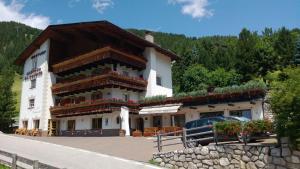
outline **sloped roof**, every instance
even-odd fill
[[[173,60],[177,59],[178,57],[176,54],[168,50],[161,47],[154,43],[152,43],[136,35],[117,26],[105,20],[103,21],[83,22],[66,24],[54,25],[50,25],[26,48],[19,56],[15,62],[15,63],[20,65],[24,63],[27,58],[47,40],[47,39],[51,38],[55,39],[59,39],[62,37],[60,37],[58,32],[66,32],[70,29],[74,29],[84,31],[88,29],[92,31],[99,32],[111,35],[125,40],[135,45],[142,47],[153,47],[159,52],[169,57]]]

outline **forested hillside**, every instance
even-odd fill
[[[33,40],[33,39],[42,31],[25,25],[13,22],[0,22],[0,71],[7,67],[11,67],[19,73],[22,73],[22,70],[18,67],[13,64],[14,61],[26,46],[28,46]]]
[[[219,87],[230,85],[238,85],[244,82],[254,79],[263,79],[269,71],[279,70],[293,63],[294,58],[296,54],[296,42],[300,40],[300,28],[289,30],[284,27],[278,30],[272,30],[271,28],[267,28],[262,32],[253,32],[243,28],[238,36],[212,36],[196,38],[197,37],[187,37],[183,35],[178,35],[158,32],[154,32],[155,42],[159,44],[163,47],[171,50],[178,54],[181,58],[174,63],[172,67],[173,71],[173,85],[176,92],[187,92],[191,90],[199,90],[207,88],[208,86]],[[145,31],[141,30],[129,30],[143,37]]]
[[[173,72],[173,84],[175,92],[188,92],[188,91],[205,89],[209,87],[221,87],[231,85],[238,85],[244,82],[254,79],[262,79],[268,72],[281,69],[291,64],[295,56],[296,42],[300,37],[300,29],[295,29],[289,30],[285,28],[274,30],[267,28],[262,32],[253,32],[243,28],[238,36],[224,36],[188,37],[182,35],[158,32],[152,32],[155,38],[155,42],[163,47],[171,50],[181,56],[172,66]],[[0,71],[2,75],[5,72],[11,72],[22,73],[22,68],[12,63],[25,47],[42,31],[37,29],[29,27],[25,25],[13,22],[0,22]],[[132,32],[142,37],[144,36],[145,30],[128,29]],[[18,85],[14,86],[15,91],[18,91]]]

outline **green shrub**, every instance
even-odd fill
[[[271,121],[267,120],[253,120],[255,121],[250,121],[246,123],[245,123],[244,127],[244,131],[251,133],[257,133],[268,132],[272,132],[273,130],[273,126]]]
[[[235,85],[226,87],[221,87],[223,88],[218,87],[214,89],[214,93],[219,94],[231,93],[240,92],[244,92],[249,90],[258,89],[266,90],[266,86],[264,82],[260,81],[256,81],[252,80],[253,81],[250,81],[244,84],[239,86]]]
[[[158,96],[145,97],[144,99],[140,100],[140,103],[154,102],[159,101],[163,101],[167,98],[166,95],[156,95]]]
[[[252,133],[273,132],[273,123],[268,120],[253,120],[242,124],[241,122],[235,121],[228,121],[218,122],[214,124],[214,127],[216,131],[218,134],[231,135],[235,135],[243,131],[242,130],[243,128],[244,132],[251,133]]]
[[[274,112],[276,132],[279,137],[290,137],[291,142],[297,147],[297,139],[300,140],[300,75],[300,67],[293,68],[289,67],[291,68],[286,68],[281,71],[276,72],[268,74],[270,84],[271,88],[270,93],[270,101],[273,114]]]
[[[174,97],[175,98],[182,98],[190,96],[193,97],[202,96],[206,96],[207,94],[207,90],[199,90],[197,91],[187,92],[183,92],[175,94]]]
[[[241,123],[236,121],[225,121],[221,122],[218,122],[214,124],[214,127],[217,133],[220,134],[228,135],[230,136],[238,134],[241,130]]]

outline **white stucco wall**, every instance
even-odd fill
[[[120,128],[120,124],[117,124],[117,117],[120,116],[120,112],[112,112],[114,113],[104,114],[91,115],[79,116],[71,117],[59,118],[60,122],[60,130],[67,130],[67,124],[68,120],[75,120],[75,130],[81,130],[92,129],[92,119],[95,118],[102,118],[102,129],[118,129]],[[106,123],[106,118],[108,121],[107,126]]]
[[[249,109],[251,110],[252,120],[264,119],[263,118],[263,113],[262,104],[262,100],[257,100],[256,99],[255,104],[251,104],[249,101],[245,102],[237,102],[233,103],[234,105],[235,106],[230,106],[227,104],[213,104],[214,108],[208,107],[208,105],[198,106],[194,106],[192,107],[197,107],[197,109],[191,109],[188,107],[180,108],[182,109],[178,112],[180,113],[184,113],[186,118],[186,122],[199,119],[200,117],[200,113],[213,112],[223,111],[224,112],[224,116],[228,116],[230,111],[239,110],[244,110]]]
[[[48,120],[50,118],[50,114],[49,107],[53,105],[53,100],[50,86],[51,87],[54,82],[55,84],[55,78],[52,73],[48,71],[48,67],[49,47],[51,41],[47,40],[34,52],[30,55],[32,56],[43,51],[47,51],[45,53],[37,57],[37,68],[40,68],[42,72],[42,75],[36,78],[36,88],[30,90],[31,83],[30,79],[26,80],[25,79],[26,74],[32,70],[32,61],[30,56],[25,62],[24,65],[23,74],[22,89],[21,98],[19,127],[22,128],[23,126],[22,122],[25,120],[28,120],[28,129],[33,129],[33,120],[40,119],[40,124],[39,128],[43,130],[47,130]],[[29,109],[29,99],[35,98],[35,104],[34,108]]]
[[[245,102],[238,102],[232,103],[235,105],[233,106],[228,106],[228,104],[214,104],[215,108],[211,108],[206,105],[198,106],[192,106],[193,108],[187,107],[183,107],[175,114],[184,114],[186,122],[194,120],[200,119],[200,113],[215,112],[222,111],[224,112],[224,116],[229,116],[229,112],[231,111],[238,110],[246,110],[250,109],[251,110],[252,120],[264,119],[263,118],[262,100],[260,99],[255,101],[255,104],[251,104],[249,101]],[[165,126],[171,126],[171,117],[172,113],[167,113],[169,114],[154,114],[144,115],[142,116],[144,120],[144,127],[152,127],[153,125],[153,116],[156,115],[156,116],[161,115],[162,117],[162,125]],[[149,120],[145,120],[146,117]],[[197,108],[196,110],[195,107]]]
[[[112,98],[114,98],[123,99],[124,95],[123,97],[124,94],[128,94],[130,99],[130,100],[137,101],[139,100],[139,93],[137,92],[129,91],[117,88],[113,88],[111,92],[112,92]]]
[[[147,90],[145,94],[146,98],[147,97],[158,95],[165,95],[169,97],[173,94],[172,88],[172,84],[171,63],[171,59],[168,57],[155,51],[155,49],[153,48],[146,48],[144,52],[144,55],[148,61],[146,67],[146,68],[143,73],[144,78],[148,81]],[[162,86],[157,85],[156,80],[156,76],[160,76],[162,80]]]

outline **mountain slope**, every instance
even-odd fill
[[[196,64],[201,64],[210,71],[212,71],[218,68],[222,68],[227,71],[233,70],[241,74],[243,79],[240,83],[251,79],[259,78],[263,78],[267,72],[277,70],[289,65],[281,63],[290,63],[291,59],[294,55],[295,42],[300,36],[300,29],[287,30],[285,27],[275,31],[267,27],[261,35],[256,32],[252,32],[246,29],[242,30],[239,36],[224,36],[190,37],[184,35],[159,32],[152,32],[156,43],[162,47],[171,50],[181,57],[172,64],[172,72],[174,92],[183,92],[182,88],[186,82],[183,77],[186,70],[192,67]],[[42,31],[16,22],[0,22],[0,77],[2,71],[8,68],[12,68],[16,73],[15,82],[13,86],[13,91],[16,92],[16,99],[19,104],[20,96],[22,67],[12,64],[19,55]],[[146,30],[129,29],[127,30],[139,36],[144,37]],[[16,109],[19,110],[19,105]],[[196,87],[194,90],[198,90]]]
[[[20,23],[12,22],[0,22],[0,71],[7,66],[12,67],[20,74],[22,73],[22,68],[13,64],[14,61],[23,50],[38,36],[41,31],[42,30],[35,29]]]

